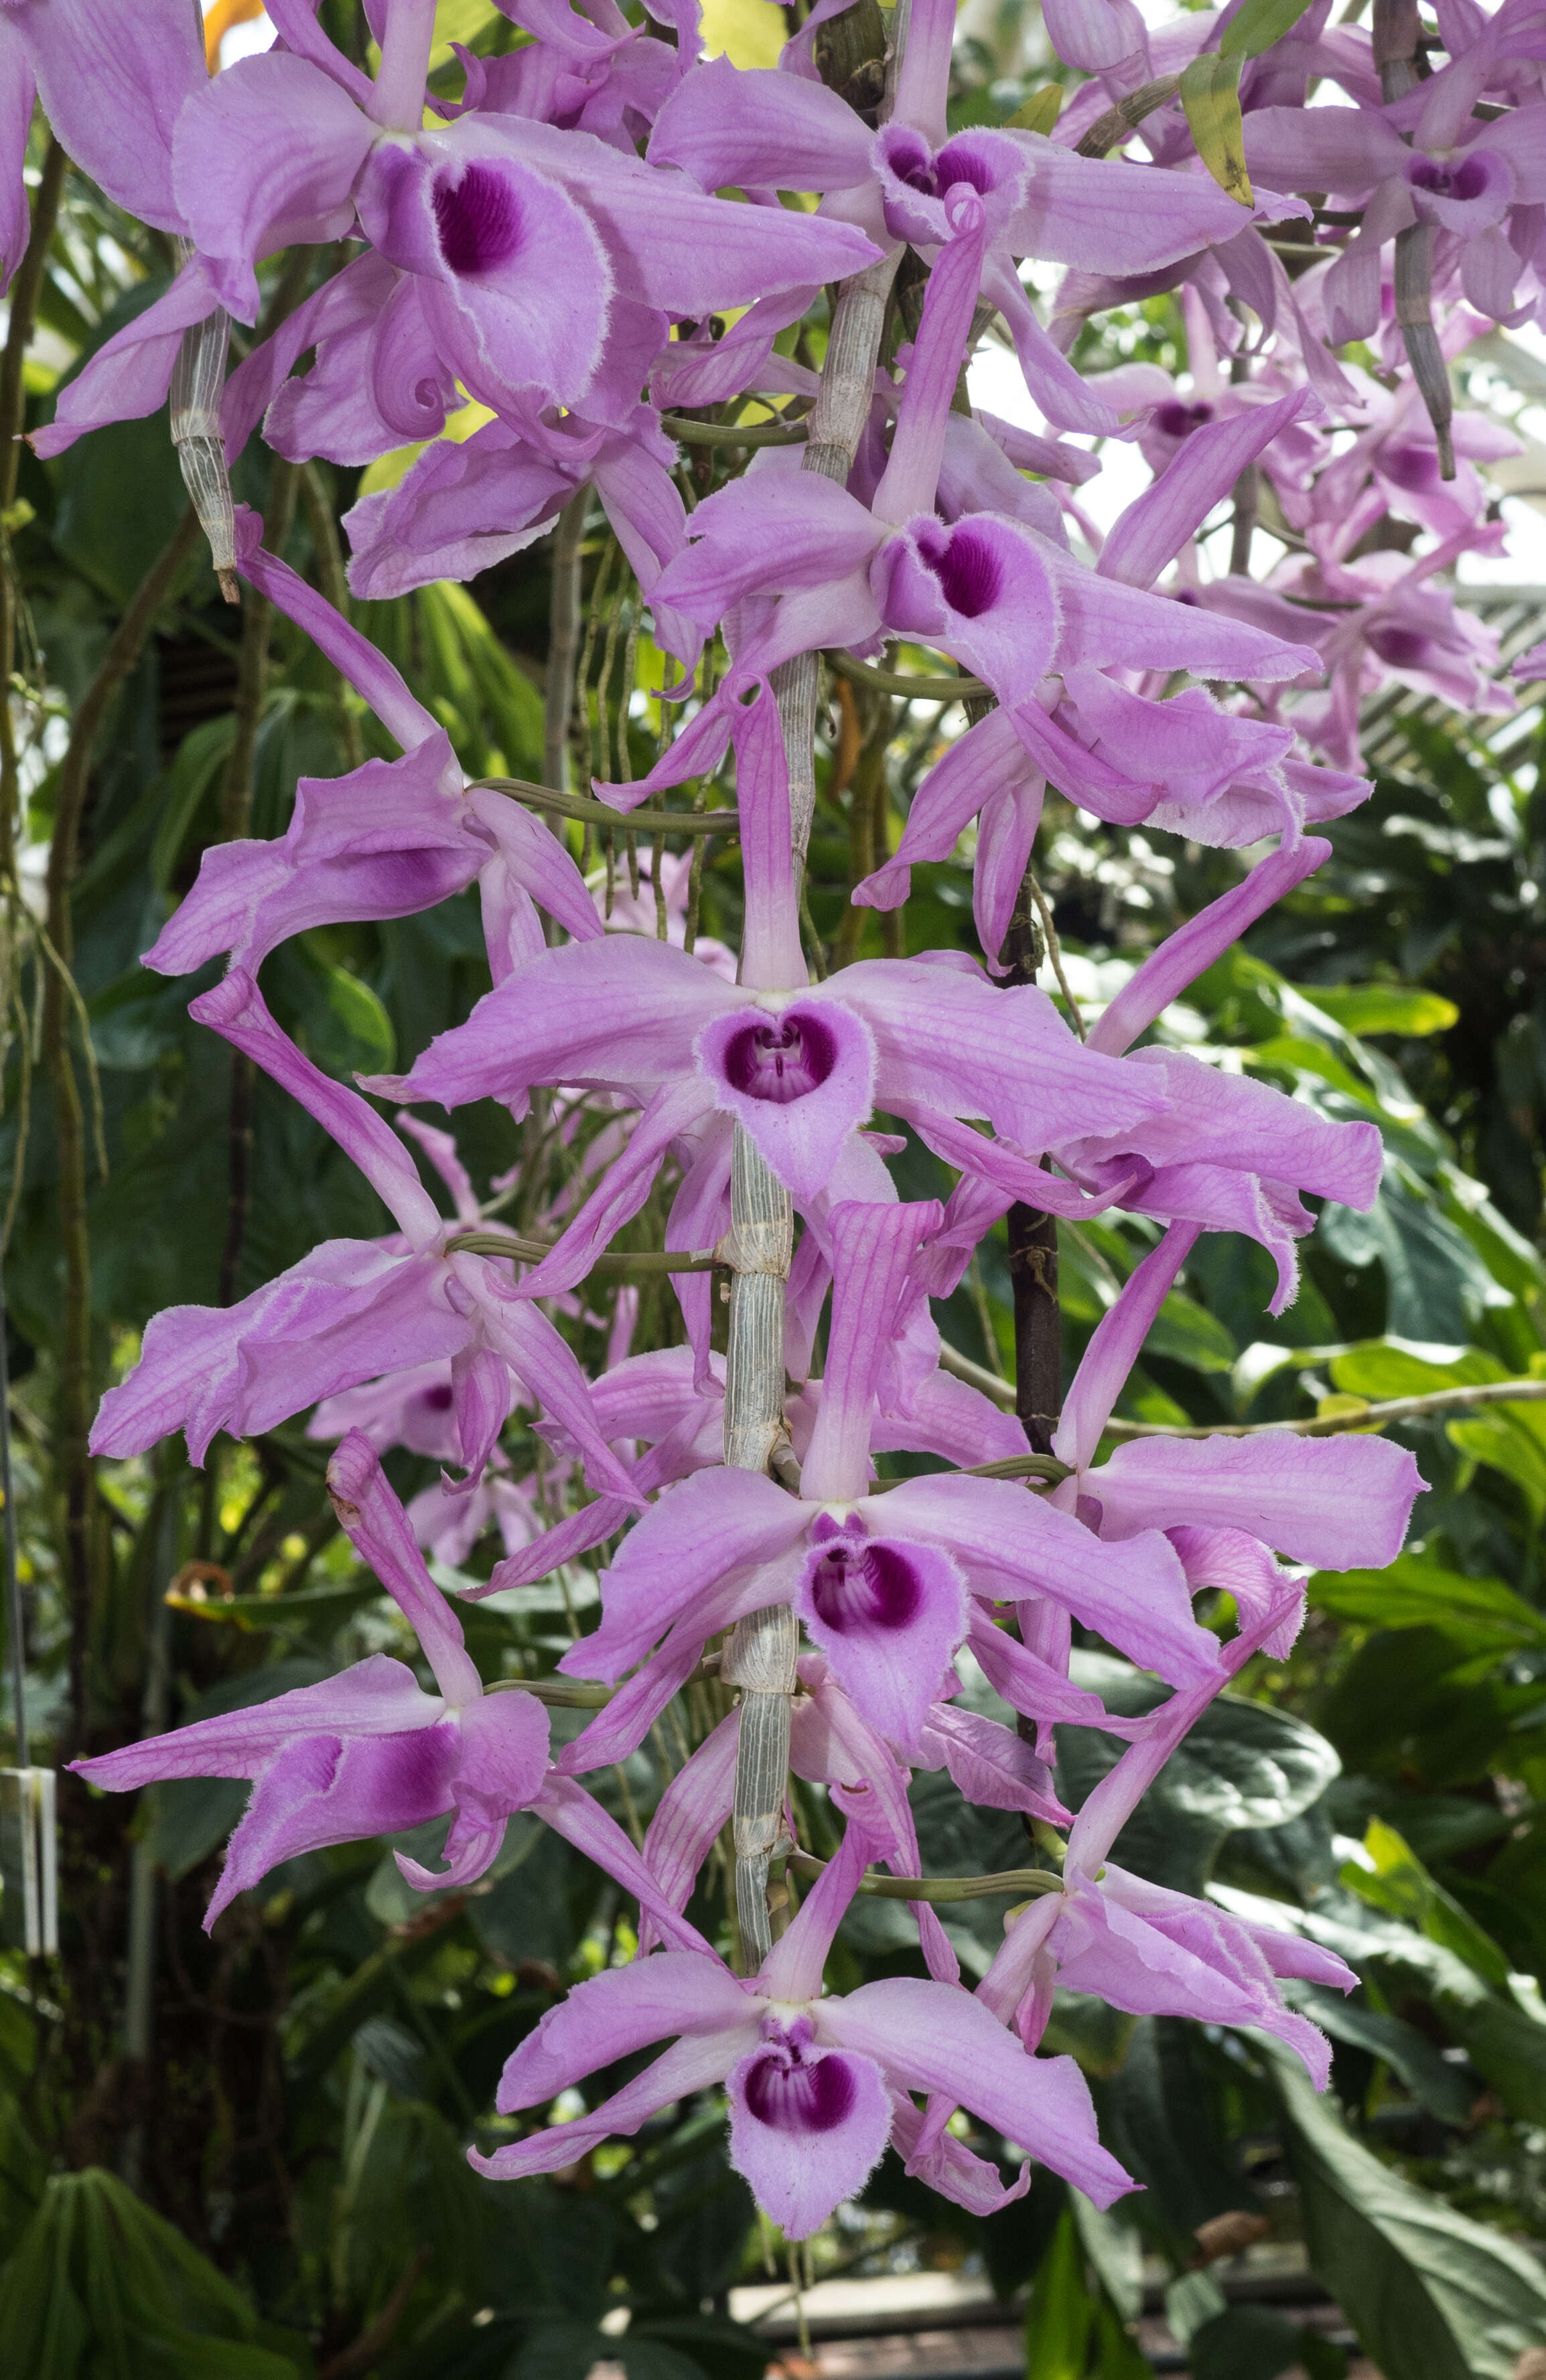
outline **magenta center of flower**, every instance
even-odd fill
[[[1481,156],[1466,157],[1454,169],[1437,160],[1423,158],[1414,163],[1408,173],[1409,184],[1432,195],[1464,202],[1475,200],[1487,193],[1491,178],[1486,163]]]
[[[897,128],[889,138],[887,162],[895,177],[925,197],[937,198],[957,185],[966,184],[983,196],[996,186],[997,176],[991,164],[966,143],[950,142],[932,158],[925,142],[906,128]]]
[[[1164,436],[1179,440],[1185,438],[1212,419],[1214,412],[1213,405],[1206,402],[1188,404],[1177,400],[1165,403],[1157,407],[1153,416],[1154,425]]]
[[[1001,564],[990,544],[972,531],[969,524],[961,524],[950,532],[931,535],[926,530],[918,534],[918,554],[937,581],[946,603],[962,618],[977,618],[998,601],[1002,588]]]
[[[1428,654],[1427,642],[1417,631],[1394,625],[1386,625],[1370,630],[1368,640],[1370,649],[1390,666],[1395,668],[1414,668],[1420,665]]]
[[[433,191],[433,205],[442,256],[452,272],[462,276],[487,273],[507,263],[524,243],[525,227],[517,194],[506,177],[491,164],[470,163],[457,182],[438,181]]]
[[[746,2078],[745,2095],[748,2109],[756,2119],[773,2130],[785,2132],[824,2133],[841,2126],[853,2107],[857,2086],[845,2060],[839,2058],[810,2056],[801,2046],[785,2037],[770,2043],[754,2059]]]
[[[920,1598],[919,1584],[912,1564],[895,1548],[845,1539],[833,1542],[813,1573],[810,1589],[812,1605],[821,1623],[839,1635],[858,1629],[903,1629],[914,1619]]]
[[[746,1096],[777,1105],[789,1104],[821,1087],[830,1077],[837,1060],[836,1039],[822,1019],[807,1014],[743,1026],[730,1039],[724,1061],[725,1077],[733,1088]]]

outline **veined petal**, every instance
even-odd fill
[[[631,2137],[652,2115],[688,2095],[722,2082],[733,2064],[757,2039],[757,2020],[753,2013],[742,2026],[682,2039],[632,2082],[584,2118],[554,2126],[487,2155],[470,2149],[468,2159],[477,2170],[494,2180],[516,2179],[568,2166],[610,2137]],[[600,2041],[583,2070],[590,2070],[609,2054],[605,2043]],[[657,1963],[658,1955],[624,1973],[640,1973]]]
[[[1102,1501],[1102,1533],[1114,1538],[1141,1527],[1173,1527],[1193,1523],[1243,1529],[1290,1559],[1331,1570],[1385,1567],[1401,1549],[1415,1498],[1424,1485],[1411,1452],[1387,1439],[1369,1436],[1309,1439],[1286,1433],[1248,1439],[1134,1440],[1117,1449],[1106,1463],[1089,1475],[1087,1488]]]
[[[585,1082],[626,1087],[667,1082],[688,1073],[693,1039],[708,1020],[739,1004],[739,995],[705,967],[666,943],[615,934],[596,946],[553,950],[480,1001],[466,1022],[437,1037],[406,1076],[382,1080],[384,1095],[457,1107],[486,1097],[507,1099],[539,1083]]]
[[[186,229],[182,206],[174,194],[171,158],[174,131],[186,104],[207,90],[208,77],[197,20],[180,0],[140,0],[127,16],[115,0],[6,0],[6,22],[19,39],[37,79],[45,115],[71,159],[127,212],[165,232]]]
[[[653,1643],[690,1609],[699,1595],[730,1574],[773,1560],[798,1541],[813,1516],[812,1511],[761,1475],[719,1469],[696,1474],[670,1490],[639,1518],[604,1576],[603,1628],[577,1642],[560,1663],[567,1674],[615,1678],[639,1657],[634,1645]]]
[[[1068,2180],[1102,2207],[1136,2186],[1116,2160],[1100,2145],[1088,2084],[1072,2058],[1032,2058],[976,1998],[933,1983],[903,1977],[873,1982],[846,1997],[821,2002],[816,2014],[821,2035],[875,2059],[888,2078],[904,2088],[944,2093]]]
[[[821,190],[855,188],[870,178],[870,137],[861,120],[837,93],[780,70],[736,68],[727,56],[718,56],[687,73],[658,113],[646,153],[651,163],[683,168],[707,192],[727,188]]]
[[[354,221],[354,183],[377,138],[376,127],[319,66],[285,52],[272,51],[243,59],[192,95],[178,115],[173,143],[173,186],[181,216],[176,228],[188,230],[205,257],[214,261],[222,298],[241,322],[255,320],[259,297],[253,266],[259,257],[292,244],[315,245],[344,237]]]
[[[220,1714],[69,1766],[104,1791],[131,1791],[168,1778],[201,1777],[251,1778],[287,1742],[305,1735],[397,1735],[437,1725],[444,1715],[443,1702],[423,1693],[407,1665],[384,1654],[375,1654],[332,1677],[232,1712]]]
[[[730,2105],[729,2155],[731,2164],[749,2182],[759,2204],[791,2239],[805,2239],[823,2223],[841,2201],[858,2195],[888,2144],[892,2121],[891,2097],[878,2064],[865,2056],[818,2046],[798,2035],[798,2024],[792,2033],[774,2031],[732,2070],[726,2081]]]
[[[1219,1678],[1222,1665],[1216,1641],[1193,1618],[1184,1572],[1172,1548],[1156,1529],[1128,1542],[1126,1548],[1102,1544],[1076,1520],[1007,1482],[943,1476],[907,1481],[887,1492],[887,1527],[944,1543],[962,1565],[972,1591],[994,1599],[1047,1597],[1145,1666],[1179,1683]],[[1125,1548],[1134,1557],[1124,1569],[1109,1568],[1106,1557]]]
[[[332,1734],[301,1736],[281,1746],[261,1775],[247,1810],[233,1835],[222,1876],[203,1921],[206,1932],[237,1893],[256,1884],[271,1868],[305,1852],[416,1827],[451,1806],[451,1780],[460,1749],[459,1730],[453,1719],[405,1734],[344,1738]]]
[[[328,1488],[339,1523],[356,1548],[411,1622],[446,1701],[454,1706],[475,1700],[482,1692],[478,1668],[466,1650],[462,1628],[453,1607],[432,1580],[401,1503],[388,1483],[376,1452],[363,1430],[351,1429],[335,1449],[328,1466]]]
[[[681,2035],[702,2036],[756,2022],[758,2011],[749,1986],[736,1979],[719,1957],[687,1951],[666,1951],[600,1973],[575,1985],[562,2001],[549,2009],[505,2064],[496,2098],[497,2111],[505,2115],[545,2103],[590,2073],[656,2042]]]

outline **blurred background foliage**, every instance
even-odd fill
[[[529,1816],[472,1892],[413,1895],[381,1842],[308,1856],[274,1872],[204,1937],[200,1921],[244,1788],[172,1783],[126,1803],[61,1779],[63,1945],[56,1963],[0,1952],[0,2339],[19,2380],[159,2374],[221,2380],[580,2380],[602,2357],[636,2380],[759,2380],[766,2350],[727,2311],[734,2284],[795,2270],[724,2162],[720,2107],[700,2100],[551,2179],[493,2186],[466,2167],[505,2058],[569,1982],[629,1954],[635,1938],[617,1890]],[[1294,2241],[1390,2380],[1503,2380],[1540,2331],[1546,2230],[1546,1403],[1404,1425],[1430,1487],[1395,1569],[1313,1581],[1311,1622],[1289,1664],[1248,1673],[1159,1780],[1120,1846],[1128,1866],[1301,1927],[1357,1967],[1353,2000],[1291,1985],[1337,2045],[1327,2100],[1264,2039],[1115,2014],[1062,1992],[1053,2031],[1094,2081],[1107,2138],[1149,2188],[1105,2217],[1050,2177],[987,2222],[931,2198],[888,2162],[809,2251],[808,2272],[967,2268],[1029,2300],[1029,2380],[1142,2374],[1130,2329],[1146,2276],[1210,2380],[1333,2375],[1345,2358],[1287,2313],[1227,2299],[1209,2242]],[[177,563],[93,748],[72,880],[48,893],[50,844],[76,715],[184,505],[163,417],[99,433],[45,469],[24,455],[6,552],[22,623],[13,706],[27,815],[7,900],[0,1178],[10,1189],[7,1338],[34,1757],[65,1758],[282,1692],[400,1639],[397,1616],[338,1537],[322,1487],[326,1449],[297,1424],[250,1444],[91,1467],[71,1440],[72,1346],[94,1403],[161,1305],[243,1295],[326,1237],[385,1229],[371,1193],[314,1125],[262,1080],[252,1090],[245,1193],[233,1199],[233,1062],[185,1013],[201,981],[164,981],[137,962],[245,799],[255,834],[282,833],[300,775],[335,776],[380,744],[376,724],[282,620],[259,699],[241,666],[253,616],[225,610],[200,555]],[[1540,1243],[1546,1071],[1546,793],[1539,709],[1479,724],[1399,697],[1369,720],[1373,802],[1333,827],[1329,865],[1205,976],[1160,1031],[1383,1132],[1388,1172],[1373,1214],[1321,1213],[1297,1304],[1274,1322],[1264,1252],[1227,1235],[1199,1245],[1119,1408],[1134,1422],[1260,1422],[1546,1370],[1546,1280]],[[828,683],[808,921],[821,960],[946,946],[974,952],[968,855],[919,871],[899,917],[847,905],[960,712]],[[477,580],[353,611],[447,728],[469,774],[541,776],[548,541]],[[321,1065],[340,1077],[405,1062],[488,984],[472,895],[414,919],[309,933],[264,968],[272,1007]],[[1237,877],[1241,858],[1097,823],[1053,800],[1038,850],[1073,995],[1093,1011],[1163,935]],[[56,381],[164,284],[172,260],[68,175],[27,380],[32,419],[46,419]],[[661,664],[600,513],[588,528],[577,771],[654,753]],[[689,933],[736,941],[737,854],[586,849],[572,840],[621,922],[654,928],[653,868]],[[484,1675],[544,1672],[596,1605],[593,1570],[466,1611]],[[561,1197],[584,1152],[488,1107],[456,1119],[463,1160],[529,1214]],[[282,486],[258,448],[240,462],[237,495],[292,518],[286,558],[329,589],[356,475],[316,464]],[[1142,1226],[1114,1220],[1059,1233],[1066,1368],[1149,1243]],[[1022,1864],[1016,1826],[921,1777],[914,1791],[927,1868],[962,1875]],[[973,11],[957,107],[1002,117],[1048,74],[1021,12]],[[959,1354],[1002,1378],[1014,1343],[1003,1228],[939,1319]],[[637,1828],[712,1712],[690,1707],[601,1790]],[[883,1900],[857,1905],[838,1947],[846,1979],[919,1968],[910,1920]],[[1177,359],[1179,319],[1163,299],[1087,334],[1081,360]],[[1115,1756],[1112,1739],[1064,1730],[1062,1770],[1075,1803]],[[952,1928],[969,1978],[987,1964],[1005,1911],[988,1900]],[[1117,1706],[1141,1706],[1149,1682],[1092,1645],[1077,1658]],[[590,1293],[564,1322],[587,1362],[603,1362],[613,1314]],[[563,1487],[517,1423],[505,1452],[551,1511]],[[668,1294],[643,1290],[634,1345],[680,1335]],[[1507,652],[1541,634],[1526,595],[1498,601]],[[55,1090],[63,1045],[84,1122],[61,1136]],[[899,1160],[906,1193],[931,1196],[941,1170],[916,1146]],[[388,1467],[405,1495],[431,1484],[434,1465],[396,1451]],[[723,1878],[712,1867],[693,1913],[723,1928]],[[462,30],[489,47],[512,30],[474,5]],[[443,1582],[489,1573],[492,1533]],[[701,448],[684,476],[700,496],[716,467]],[[276,309],[305,285],[276,259]],[[661,1197],[629,1231],[660,1242]]]

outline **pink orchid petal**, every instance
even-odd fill
[[[728,2074],[730,2163],[750,2184],[759,2204],[790,2239],[804,2239],[821,2226],[843,2200],[858,2196],[890,2141],[892,2100],[880,2069],[870,2058],[792,2042],[777,2035],[761,2041]]]

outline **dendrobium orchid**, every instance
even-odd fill
[[[230,1842],[221,1878],[205,1916],[207,1931],[232,1900],[281,1863],[341,1842],[413,1828],[449,1813],[444,1869],[432,1870],[400,1852],[396,1862],[407,1882],[423,1892],[475,1883],[496,1858],[511,1815],[530,1808],[643,1897],[661,1933],[680,1945],[700,1939],[654,1886],[651,1873],[615,1822],[567,1778],[549,1771],[549,1714],[530,1693],[485,1691],[452,1606],[431,1580],[402,1509],[363,1433],[350,1432],[329,1465],[329,1487],[340,1524],[414,1629],[438,1690],[425,1693],[405,1663],[380,1652],[329,1679],[72,1766],[91,1784],[125,1791],[172,1777],[251,1778],[255,1792]]]
[[[512,1371],[542,1408],[564,1419],[596,1484],[636,1504],[638,1493],[597,1430],[583,1374],[566,1342],[532,1300],[517,1294],[494,1260],[447,1246],[469,1219],[443,1220],[402,1143],[359,1096],[331,1081],[277,1028],[251,978],[237,968],[189,1009],[292,1094],[336,1139],[394,1216],[399,1230],[385,1241],[333,1241],[231,1308],[172,1307],[154,1318],[135,1370],[103,1401],[93,1435],[95,1451],[119,1456],[142,1451],[181,1427],[193,1461],[201,1463],[216,1430],[259,1431],[380,1374],[384,1366],[451,1359],[454,1410],[469,1488],[475,1484],[509,1413]]]
[[[539,1815],[616,1888],[610,1962],[546,2013],[505,2066],[500,2114],[536,2110],[656,2043],[664,2054],[590,2109],[474,2155],[494,2178],[556,2171],[694,2093],[724,2093],[732,2162],[792,2240],[860,2191],[889,2143],[929,2187],[985,2216],[1026,2192],[947,2129],[957,2106],[1103,2208],[1128,2188],[1073,2060],[1039,2055],[1059,1987],[1132,2011],[1272,2033],[1324,2082],[1327,2046],[1277,1984],[1348,1985],[1341,1961],[1114,1862],[1130,1818],[1222,1689],[1293,1647],[1304,1572],[1392,1563],[1423,1481],[1399,1444],[1290,1428],[1109,1438],[1123,1389],[1205,1232],[1255,1239],[1291,1300],[1312,1199],[1370,1209],[1385,1161],[1378,1128],[1260,1078],[1273,1052],[1188,1051],[1174,1005],[1332,854],[1317,829],[1361,803],[1359,703],[1393,681],[1473,709],[1507,709],[1492,632],[1459,610],[1449,573],[1503,541],[1485,473],[1518,443],[1476,414],[1448,429],[1444,371],[1488,322],[1546,307],[1546,131],[1540,0],[1441,0],[1436,73],[1311,4],[1238,77],[1251,205],[1224,194],[1196,108],[1164,95],[1242,12],[1148,29],[1133,0],[1045,0],[1048,37],[1084,73],[1054,132],[948,125],[954,0],[888,12],[890,52],[835,91],[821,33],[843,0],[816,0],[773,70],[703,60],[697,2],[517,0],[430,82],[435,0],[368,0],[373,73],[336,48],[312,0],[268,0],[274,46],[211,78],[187,0],[0,0],[0,284],[22,254],[33,89],[73,165],[176,250],[177,273],[66,381],[31,443],[45,462],[98,425],[146,415],[224,356],[228,315],[263,328],[216,395],[174,399],[173,436],[241,578],[333,664],[381,728],[363,766],[301,780],[281,835],[216,843],[143,957],[164,976],[229,963],[189,1012],[298,1104],[382,1204],[390,1231],[325,1243],[233,1304],[165,1309],[100,1409],[91,1448],[109,1459],[306,1420],[349,1542],[415,1632],[427,1673],[384,1651],[291,1692],[74,1765],[109,1790],[220,1775],[253,1784],[206,1922],[289,1860],[446,1820],[442,1863],[396,1855],[416,1890],[470,1889],[495,1874],[511,1815]],[[380,464],[347,516],[352,595],[422,619],[417,590],[514,563],[491,621],[525,618],[521,556],[559,519],[538,784],[468,783],[456,703],[425,699],[303,572],[334,585],[327,475]],[[492,988],[396,1076],[334,1081],[269,1013],[258,976],[291,939],[419,917],[478,888]],[[1049,789],[1069,814],[1245,856],[1086,1020],[1025,979],[1031,860]],[[910,1798],[915,1773],[1033,1828],[1045,1859],[975,1992]],[[1023,1211],[1111,1221],[1124,1277],[1064,1394],[1052,1233],[1028,1245]],[[1022,1422],[939,1323],[1009,1209]],[[909,1901],[923,1973],[825,1991],[835,1931],[872,1863]],[[522,1678],[484,1677],[423,1548],[501,1614],[556,1573],[571,1638],[520,1631]],[[1069,351],[1091,311],[1177,292],[1188,375],[1139,360],[1086,375]],[[255,439],[307,479],[294,567],[227,485]],[[947,865],[970,832],[976,934],[920,951],[913,871]],[[670,1774],[627,1836],[580,1783],[672,1734]],[[449,1135],[396,1101],[504,1105],[483,1198]],[[1075,435],[1120,441],[1153,475],[1102,534],[1081,491],[1107,459]],[[992,413],[964,376],[995,312],[1020,368]],[[846,802],[853,868],[834,950],[820,820]],[[1082,1802],[1062,1727],[1125,1746]],[[715,1845],[724,1845],[737,1971],[708,1940]],[[1076,1628],[1152,1677],[1092,1690]],[[776,1858],[804,1876],[843,1839],[781,1939]],[[568,790],[597,723],[627,782]],[[838,679],[831,768],[811,741],[825,652]],[[584,638],[573,635],[596,504],[608,524]],[[1020,267],[1065,267],[1049,332]],[[382,1471],[385,1454],[421,1468],[405,1506]],[[552,1461],[501,1436],[517,1405]],[[648,1209],[648,1247],[609,1245]]]
[[[908,2092],[942,2093],[976,2112],[1104,2206],[1133,2186],[1121,2167],[1098,2143],[1088,2086],[1071,2058],[1029,2058],[979,2001],[948,1985],[903,1977],[867,1985],[846,1996],[822,1994],[824,1959],[868,1856],[864,1819],[852,1816],[840,1852],[755,1978],[741,1981],[712,1954],[664,1951],[580,1985],[562,2006],[547,2012],[505,2066],[497,2100],[502,2114],[545,2105],[584,2077],[650,2044],[676,2035],[674,2045],[639,2077],[585,2116],[473,2158],[482,2172],[507,2179],[565,2166],[611,2136],[629,2136],[657,2110],[688,2093],[724,2084],[730,2103],[730,2159],[790,2238],[808,2237],[843,2199],[858,2193],[895,2132],[906,2155],[919,2120]],[[981,2189],[981,2164],[957,2144],[943,2171],[961,2162],[961,2185]]]

